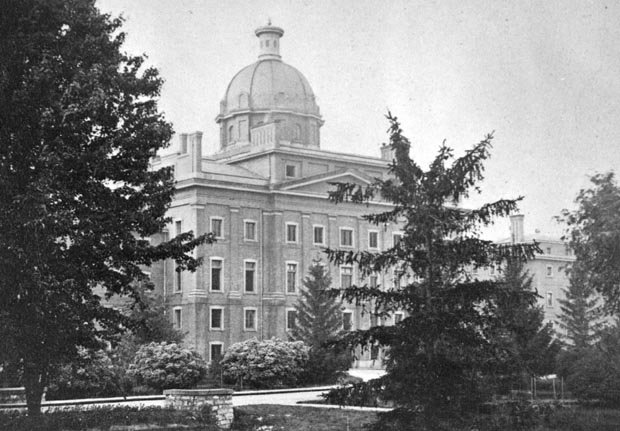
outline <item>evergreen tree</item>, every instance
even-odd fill
[[[296,322],[292,334],[292,338],[303,342],[310,347],[308,364],[302,379],[309,383],[331,383],[344,371],[348,369],[351,363],[350,354],[332,343],[342,329],[341,303],[329,293],[331,279],[327,270],[320,259],[316,259],[310,267],[308,275],[304,278],[303,283],[304,288],[300,290],[300,296],[296,305]]]
[[[375,272],[398,270],[413,275],[408,283],[399,288],[385,289],[368,286],[354,286],[342,292],[342,299],[359,305],[374,303],[383,314],[404,309],[407,317],[394,326],[378,326],[353,332],[343,340],[350,345],[365,346],[377,344],[386,347],[386,375],[373,384],[383,399],[392,400],[399,408],[385,418],[399,421],[403,427],[414,427],[411,423],[421,419],[432,429],[438,429],[441,417],[462,418],[477,411],[479,403],[491,396],[480,377],[499,372],[512,353],[497,336],[505,326],[498,312],[498,302],[505,296],[510,297],[515,293],[493,280],[480,281],[471,277],[471,268],[500,264],[505,258],[531,259],[538,246],[530,244],[498,244],[478,238],[480,227],[491,224],[496,217],[504,217],[516,210],[518,200],[499,200],[471,210],[464,210],[455,205],[469,195],[483,177],[483,162],[489,157],[492,135],[488,136],[460,158],[454,159],[452,150],[444,144],[426,172],[410,156],[410,143],[403,135],[397,119],[388,114],[390,122],[390,146],[395,157],[389,167],[390,176],[367,187],[354,184],[339,184],[329,195],[334,202],[366,203],[375,198],[390,202],[392,207],[385,212],[365,215],[365,219],[372,224],[381,225],[393,223],[405,232],[403,238],[396,246],[382,252],[328,250],[328,255],[333,264],[357,264],[362,277]],[[519,293],[531,302],[535,301],[534,293]]]
[[[190,231],[154,246],[147,239],[163,229],[171,222],[165,215],[174,193],[174,181],[171,169],[149,170],[149,160],[168,144],[173,130],[158,111],[156,102],[162,82],[155,69],[143,66],[144,57],[128,56],[120,51],[125,36],[120,30],[121,20],[99,13],[93,0],[6,0],[0,9],[0,184],[0,337],[3,341],[3,359],[21,367],[30,416],[39,414],[42,391],[59,365],[74,359],[81,348],[98,348],[115,333],[126,327],[122,312],[104,305],[92,288],[100,287],[107,297],[117,294],[137,298],[136,286],[149,279],[142,269],[157,260],[174,258],[180,270],[194,270],[201,262],[190,255],[196,246],[210,240],[210,236],[195,238]]]
[[[499,298],[498,305],[498,316],[505,322],[507,333],[507,342],[518,361],[512,363],[513,369],[509,371],[513,377],[511,382],[513,386],[523,383],[524,374],[538,376],[551,374],[555,368],[555,359],[561,348],[560,343],[555,339],[551,323],[544,323],[544,312],[541,306],[531,302],[530,295],[533,291],[532,286],[533,278],[525,269],[522,261],[515,259],[508,259],[502,270],[502,274],[499,281],[504,283],[505,288],[514,293]]]
[[[587,284],[580,266],[580,262],[575,262],[575,265],[571,268],[569,286],[565,291],[565,299],[559,299],[561,312],[559,326],[564,330],[564,337],[567,341],[569,345],[569,349],[581,350],[593,345],[598,341],[601,331],[604,327],[604,311],[599,298],[593,288]]]

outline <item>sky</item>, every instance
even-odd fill
[[[560,237],[565,227],[554,220],[564,208],[572,209],[579,190],[590,186],[590,175],[620,169],[620,2],[605,1],[401,0],[379,1],[359,0],[97,0],[100,11],[125,17],[126,52],[148,55],[148,64],[158,68],[165,81],[159,106],[178,133],[202,130],[204,153],[217,152],[220,132],[214,120],[227,86],[236,72],[257,60],[258,42],[254,30],[270,21],[285,30],[280,49],[282,60],[300,70],[312,86],[325,123],[321,130],[321,149],[378,157],[380,144],[388,140],[386,113],[390,111],[401,120],[404,133],[412,142],[412,158],[426,168],[445,139],[458,157],[491,132],[495,132],[490,160],[486,162],[481,194],[473,196],[464,204],[471,207],[502,198],[524,197],[519,210],[525,217],[525,234]],[[484,234],[492,240],[509,237],[509,221],[501,220]]]

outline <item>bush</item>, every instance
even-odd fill
[[[239,384],[257,388],[268,388],[292,386],[296,384],[307,363],[309,348],[302,342],[286,342],[274,338],[270,340],[260,341],[253,339],[234,344],[226,352],[221,362],[222,371],[225,379]]]
[[[163,343],[150,343],[142,346],[138,349],[134,361],[129,367],[128,374],[135,377],[138,385],[145,385],[160,391],[173,388],[180,389],[194,387],[204,376],[206,372],[206,366],[200,355],[194,351],[180,346],[178,344],[161,342]]]
[[[121,379],[116,370],[108,353],[102,350],[93,351],[85,349],[81,349],[77,360],[73,363],[62,366],[49,384],[45,399],[52,400],[107,397],[123,395]]]

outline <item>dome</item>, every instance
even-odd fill
[[[226,115],[238,111],[245,111],[284,110],[302,114],[320,115],[314,94],[306,78],[295,68],[283,62],[279,59],[263,59],[244,68],[235,75],[228,87],[221,106],[221,115]]]

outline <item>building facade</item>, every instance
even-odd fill
[[[363,206],[345,203],[336,205],[326,198],[331,181],[367,184],[386,176],[391,155],[387,147],[379,148],[377,158],[321,150],[320,131],[323,121],[312,90],[306,78],[296,69],[282,61],[279,50],[283,29],[269,25],[255,30],[259,41],[259,56],[256,62],[240,70],[232,79],[221,102],[216,122],[220,128],[220,146],[217,152],[207,157],[202,156],[202,133],[180,134],[177,152],[152,160],[152,169],[173,166],[176,183],[176,192],[169,214],[173,221],[163,235],[170,238],[189,230],[198,235],[214,231],[218,242],[195,249],[196,256],[203,258],[203,264],[195,273],[175,271],[173,262],[165,262],[151,267],[151,279],[166,299],[174,325],[187,334],[186,341],[195,347],[207,360],[211,360],[232,344],[250,338],[267,339],[273,337],[285,339],[294,322],[294,308],[303,279],[314,259],[322,256],[323,247],[377,251],[392,246],[399,234],[397,226],[372,226],[361,215],[386,210],[386,205],[378,202]],[[366,282],[387,285],[393,282],[388,274],[379,275],[371,280],[360,280],[354,267],[329,265],[333,288]],[[343,327],[347,329],[370,327],[370,317],[358,308],[344,305],[342,309]]]

